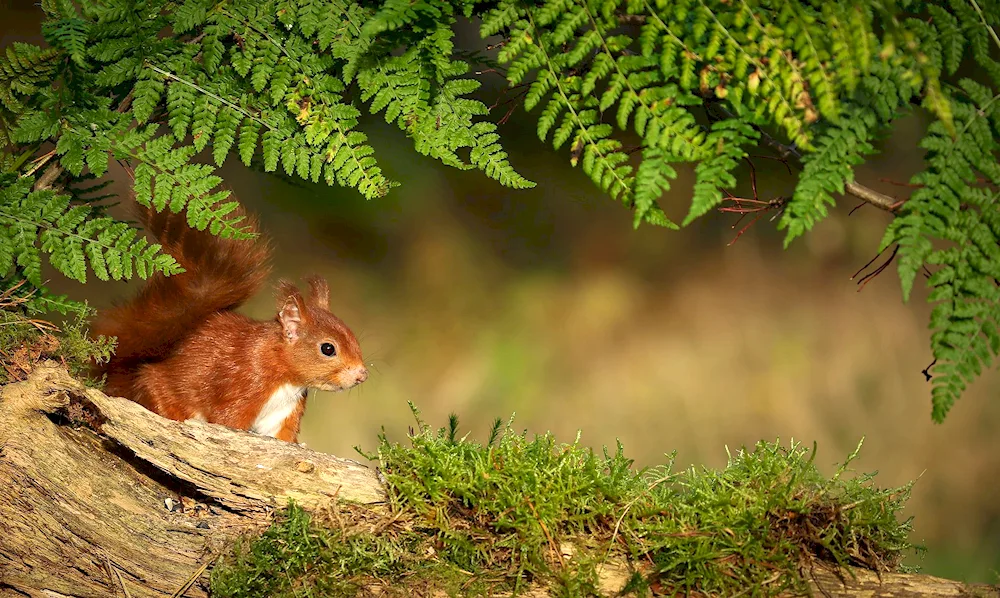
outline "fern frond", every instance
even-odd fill
[[[169,124],[175,139],[179,142],[184,140],[192,120],[196,95],[193,87],[182,81],[174,80],[167,85],[166,106],[169,116]]]
[[[211,97],[205,94],[197,96],[193,106],[191,130],[195,151],[200,152],[208,145],[214,132],[218,111],[221,105]]]
[[[216,205],[228,196],[228,191],[214,192],[223,182],[210,165],[192,163],[191,158],[198,152],[194,146],[174,147],[173,137],[168,135],[156,136],[157,128],[151,125],[142,133],[122,137],[112,142],[113,150],[128,157],[135,162],[134,175],[134,190],[137,201],[160,211],[169,207],[172,212],[179,213],[186,209],[189,223],[194,228],[201,230],[207,228],[226,237],[245,238],[246,234],[236,226],[240,219],[225,218],[233,209],[228,204]]]
[[[863,162],[865,154],[873,153],[875,148],[870,141],[878,124],[876,116],[871,112],[855,108],[847,110],[839,126],[831,126],[815,141],[815,151],[803,155],[804,167],[794,193],[779,223],[779,229],[787,229],[785,240],[786,247],[796,238],[812,228],[816,223],[827,216],[827,208],[835,203],[832,193],[843,193],[845,184],[853,181],[853,167]]]
[[[238,130],[245,117],[241,112],[227,105],[221,107],[216,118],[216,129],[214,133],[213,146],[213,158],[217,166],[221,166],[226,159],[236,139],[237,130]]]
[[[642,159],[636,174],[633,225],[636,229],[643,222],[654,224],[674,229],[680,228],[668,219],[659,208],[657,201],[670,187],[670,181],[677,177],[677,172],[670,164],[678,160],[656,147],[644,149]]]
[[[90,26],[89,22],[76,16],[46,21],[42,26],[42,33],[50,46],[66,53],[74,63],[81,67],[86,66],[87,45]]]
[[[5,55],[0,57],[0,102],[5,110],[16,113],[24,108],[23,97],[34,93],[50,80],[56,68],[59,55],[58,51],[50,48],[46,49],[20,42],[14,42],[5,49]]]
[[[745,146],[759,138],[759,133],[750,125],[732,120],[721,120],[712,125],[706,145],[712,152],[700,162],[695,169],[696,179],[690,211],[684,221],[685,226],[698,217],[706,213],[720,203],[722,199],[721,189],[735,187],[736,181],[732,173],[746,155]]]
[[[15,43],[0,58],[0,171],[7,199],[0,238],[0,268],[56,307],[65,304],[40,286],[43,253],[67,276],[111,278],[155,272],[157,252],[106,215],[93,197],[74,192],[74,185],[106,174],[113,159],[133,170],[135,195],[143,204],[186,213],[192,226],[225,235],[243,234],[217,170],[234,150],[247,166],[259,159],[266,171],[353,188],[369,199],[381,196],[396,184],[382,173],[361,112],[381,115],[411,138],[416,151],[457,169],[477,169],[512,189],[534,185],[516,171],[501,143],[500,124],[480,83],[487,73],[502,73],[511,87],[508,103],[521,100],[534,117],[539,138],[561,150],[604,192],[633,211],[632,222],[674,227],[660,204],[680,169],[693,168],[696,182],[685,224],[712,210],[736,183],[737,167],[761,140],[803,168],[779,224],[789,242],[819,222],[882,134],[914,105],[925,106],[935,119],[924,140],[928,166],[914,181],[922,186],[899,210],[884,240],[899,245],[899,274],[907,297],[918,271],[929,266],[934,299],[935,417],[941,417],[964,387],[996,354],[995,275],[1000,228],[994,208],[1000,114],[993,89],[1000,87],[1000,15],[996,0],[910,2],[718,0],[495,0],[225,0],[88,0],[77,2],[45,0],[47,49]],[[481,21],[480,33],[501,48],[495,59],[481,49],[457,47],[455,25],[460,16]],[[23,186],[42,167],[58,176],[47,192]],[[978,81],[954,81],[956,72],[972,72]]]
[[[34,128],[33,132],[25,137],[40,139],[54,135],[57,128],[57,116],[50,112],[28,110],[27,101],[46,87],[58,68],[59,52],[54,49],[43,49],[39,47],[19,42],[15,42],[6,48],[4,54],[0,56],[0,147],[5,147],[13,141],[19,141],[11,136],[13,130],[19,127],[23,129]],[[35,118],[33,123],[20,122],[29,118]]]
[[[1000,220],[995,209],[1000,195],[995,189],[1000,183],[1000,126],[1000,94],[970,80],[962,80],[961,87],[968,100],[957,94],[949,98],[959,127],[953,138],[945,123],[939,120],[932,124],[921,145],[929,152],[927,169],[911,180],[920,188],[900,207],[900,217],[891,223],[882,242],[882,248],[899,243],[899,273],[905,300],[909,297],[917,272],[926,265],[937,268],[927,282],[932,289],[930,300],[935,303],[931,318],[931,346],[936,362],[933,368],[932,417],[940,422],[969,383],[990,365],[1000,350],[1000,246]],[[948,241],[948,248],[935,249],[932,238]]]
[[[5,184],[0,192],[0,277],[22,277],[36,287],[42,287],[41,272],[41,253],[48,254],[48,260],[58,272],[85,283],[88,263],[99,279],[128,279],[135,272],[144,279],[157,271],[168,275],[181,270],[170,255],[159,253],[159,245],[149,245],[145,238],[135,239],[136,230],[127,224],[104,217],[93,217],[92,207],[85,205],[72,205],[69,196],[47,190],[31,191],[34,178],[24,177],[14,180],[9,174],[3,176]]]

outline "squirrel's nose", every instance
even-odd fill
[[[367,369],[362,366],[356,374],[355,377],[355,384],[360,384],[367,380],[369,374]]]

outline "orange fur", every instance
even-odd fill
[[[277,314],[272,321],[256,321],[233,311],[261,288],[267,278],[269,250],[264,241],[223,239],[189,228],[183,215],[159,213],[140,208],[140,219],[147,229],[186,270],[173,276],[154,275],[133,300],[99,314],[93,334],[118,337],[118,346],[110,363],[95,367],[95,374],[107,374],[107,393],[131,399],[162,416],[175,420],[200,419],[240,429],[263,428],[259,431],[295,443],[305,403],[304,394],[296,400],[294,392],[307,388],[342,390],[363,382],[367,377],[360,347],[352,331],[328,310],[329,289],[325,280],[317,277],[309,280],[311,292],[306,299],[292,283],[279,282]],[[326,342],[335,346],[335,355],[325,355],[321,349]],[[248,219],[250,231],[258,232],[255,219]],[[277,427],[272,420],[287,413]],[[268,404],[273,395],[280,398]]]
[[[304,412],[305,404],[303,400],[296,408],[292,415],[285,420],[281,428],[275,436],[277,439],[295,443],[299,432],[301,418]]]

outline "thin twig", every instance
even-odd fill
[[[187,592],[210,565],[216,561],[218,557],[214,557],[205,561],[199,568],[177,591],[172,594],[171,598],[179,598]]]
[[[787,171],[789,175],[792,175],[793,173],[786,157],[776,156],[756,155],[746,157],[746,159],[752,158],[759,159],[773,160],[779,162],[785,166]]]
[[[850,194],[880,209],[893,213],[900,207],[905,200],[899,200],[874,190],[870,188],[853,182],[845,183],[845,191]]]
[[[848,216],[852,216],[855,212],[866,205],[868,203],[863,201],[859,203],[853,208],[852,208],[848,214]]]
[[[880,257],[885,250],[879,252],[868,262],[856,271],[848,280],[852,280],[859,275]]]
[[[562,552],[559,547],[555,542],[543,520],[540,517],[532,502],[528,499],[526,502],[532,511],[534,515],[549,543],[551,549],[556,555],[562,567],[566,565],[562,556]]]
[[[6,322],[0,322],[0,326],[29,324],[41,333],[46,334],[52,332],[59,332],[60,328],[54,324],[44,320],[34,319],[23,316],[13,310],[29,302],[38,289],[32,289],[24,295],[17,295],[16,291],[25,285],[27,281],[22,279],[2,293],[0,293],[0,310],[9,312],[14,314],[15,320]]]
[[[874,271],[861,278],[858,282],[859,287],[857,292],[861,292],[867,284],[869,282],[879,275],[894,261],[899,249],[898,243],[894,248],[888,259],[874,270]]]
[[[497,125],[503,125],[507,123],[515,111],[518,105],[516,103],[511,106],[503,116],[497,121]]]
[[[34,190],[46,190],[51,189],[56,181],[61,176],[64,171],[63,167],[57,162],[49,165],[42,174],[36,181],[34,186]]]
[[[23,176],[31,176],[56,155],[56,150],[54,149],[32,160],[32,166],[25,172]]]
[[[898,181],[894,180],[887,177],[880,177],[879,181],[888,183],[893,185],[898,186],[913,188],[921,188],[925,186],[922,184],[913,183]]]
[[[928,366],[921,371],[922,374],[925,375],[926,381],[931,381],[934,375],[930,373],[930,369],[936,365],[937,359],[936,357]]]
[[[111,561],[110,558],[106,557],[107,567],[113,578],[117,579],[118,583],[122,590],[124,594],[125,598],[132,598],[128,590],[120,571],[118,569]]]
[[[858,198],[878,208],[894,214],[904,200],[898,200],[868,187],[854,182],[845,183],[845,192]],[[777,151],[782,158],[795,157],[801,168],[802,154],[796,147],[783,144],[765,131],[758,129],[762,140]],[[730,118],[736,117],[722,106],[715,106]]]
[[[36,328],[39,332],[46,332],[50,331],[54,332],[58,332],[61,330],[56,326],[43,320],[31,319],[20,320],[7,322],[0,322],[0,326],[29,324]]]
[[[490,74],[491,73],[496,74],[501,77],[506,78],[506,73],[500,69],[493,67],[485,69],[476,71],[475,72],[476,75]]]
[[[747,214],[756,213],[753,219],[739,230],[736,235],[726,246],[732,246],[737,240],[769,211],[776,210],[771,220],[781,214],[789,198],[779,196],[769,200],[761,200],[758,195],[755,165],[749,157],[745,157],[750,169],[750,181],[753,194],[753,199],[733,196],[728,190],[724,190],[727,196],[727,200],[732,202],[732,206],[723,206],[717,209],[724,213],[735,213],[740,215],[731,228],[735,229]]]

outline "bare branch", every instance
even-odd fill
[[[49,165],[39,177],[36,181],[34,188],[36,190],[47,190],[53,188],[54,184],[63,173],[64,169],[57,161]]]
[[[868,187],[855,182],[850,182],[844,185],[846,193],[887,212],[894,213],[905,200],[898,200]],[[795,158],[797,166],[802,169],[802,154],[795,146],[782,143],[766,132],[758,128],[762,140],[779,154],[787,164],[787,158]],[[736,117],[722,106],[713,103],[711,108],[721,111],[729,118]]]
[[[880,209],[893,213],[900,207],[905,200],[898,200],[894,198],[857,183],[852,182],[845,185],[845,191],[850,194]]]

